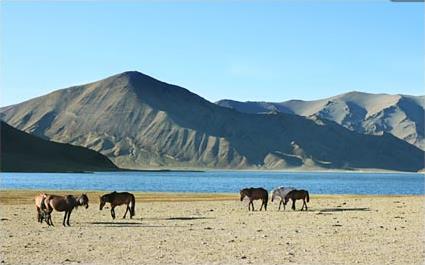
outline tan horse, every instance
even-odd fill
[[[44,201],[47,196],[45,193],[40,193],[39,195],[35,196],[35,205],[37,213],[37,221],[41,223],[42,223],[44,219],[46,222],[47,223],[50,214],[47,211],[46,213],[46,208],[44,204]]]
[[[63,222],[63,226],[70,225],[69,221],[71,213],[74,208],[78,208],[78,206],[85,206],[86,210],[89,206],[89,200],[86,194],[83,194],[78,197],[71,195],[62,196],[56,195],[49,195],[45,198],[44,203],[46,207],[46,212],[50,213],[54,210],[61,212],[65,212]],[[51,214],[48,220],[48,224],[53,226],[53,223],[51,219]]]
[[[253,200],[257,200],[261,199],[262,200],[262,204],[260,208],[260,212],[262,209],[264,205],[265,212],[267,210],[268,196],[268,191],[263,188],[254,188],[250,187],[252,188],[247,188],[240,190],[240,199],[242,202],[245,197],[245,196],[249,198],[250,201],[248,205],[248,210],[250,210],[250,206],[252,206],[252,211],[254,211],[254,209]]]
[[[114,191],[114,192],[107,194],[104,195],[100,197],[100,205],[99,209],[102,210],[105,204],[106,203],[110,203],[111,207],[111,215],[114,220],[115,218],[115,210],[114,212],[115,207],[121,205],[126,204],[126,210],[123,219],[125,218],[128,211],[130,211],[130,220],[135,214],[135,198],[133,194],[126,192],[118,192]]]

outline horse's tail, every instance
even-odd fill
[[[309,194],[307,190],[306,192],[306,199],[308,203],[309,201]]]
[[[131,197],[131,204],[130,211],[130,215],[132,218],[135,214],[135,197],[133,194]]]
[[[52,212],[53,208],[51,207],[49,198],[45,197],[43,197],[41,203],[40,207],[43,212],[47,212],[48,213]]]

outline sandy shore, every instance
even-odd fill
[[[63,213],[54,213],[52,218],[57,227],[50,227],[36,222],[35,209],[32,203],[33,191],[0,191],[1,264],[289,264],[424,264],[425,260],[425,196],[312,196],[308,212],[291,211],[277,212],[277,203],[270,203],[268,212],[247,212],[247,202],[239,202],[236,194],[191,194],[137,193],[136,217],[132,219],[112,221],[109,210],[99,211],[97,200],[100,193],[88,192],[91,204],[88,209],[79,209],[73,212],[71,218],[72,227],[61,227]],[[117,216],[122,216],[125,208],[116,208]],[[50,192],[59,194],[68,192]]]

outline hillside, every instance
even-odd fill
[[[16,129],[2,121],[0,126],[1,128],[1,143],[0,147],[1,159],[1,163],[0,167],[2,172],[57,172],[80,171],[102,171],[117,170],[116,166],[106,157],[92,150],[67,144],[56,143],[44,140]]]
[[[373,168],[408,171],[416,171],[423,168],[424,152],[417,148],[389,134],[374,136],[355,133],[335,123],[317,121],[283,113],[267,114],[253,114],[243,113],[214,104],[181,87],[165,83],[138,72],[126,72],[92,83],[60,90],[16,105],[0,108],[0,118],[20,129],[47,139],[86,147],[98,151],[107,156],[120,167],[140,169],[168,167],[179,168],[232,168],[273,169],[296,168],[308,169],[327,168],[345,169],[360,168]]]
[[[272,111],[299,115],[307,117],[315,116],[323,119],[327,119],[335,122],[351,130],[364,134],[380,135],[384,132],[389,133],[418,147],[425,151],[425,119],[424,115],[425,111],[425,96],[392,95],[384,94],[373,94],[357,92],[348,93],[329,98],[312,101],[291,100],[279,103],[263,102],[241,102],[229,100],[222,100],[217,102],[218,105],[225,107],[232,108],[239,111],[249,113],[264,113]]]

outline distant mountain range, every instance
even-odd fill
[[[348,93],[329,98],[312,101],[292,100],[279,103],[265,102],[241,102],[230,100],[221,100],[217,102],[218,105],[234,109],[241,112],[252,113],[262,113],[277,112],[301,115],[302,116],[331,120],[349,129],[363,134],[380,135],[383,133],[389,133],[418,147],[425,151],[425,143],[424,134],[425,126],[424,122],[425,104],[425,96],[392,95],[384,94],[373,94],[357,92]]]
[[[244,113],[212,103],[181,87],[165,83],[138,72],[125,72],[93,83],[63,89],[25,102],[0,109],[0,118],[20,130],[54,141],[86,147],[101,152],[121,168],[221,168],[244,169],[380,169],[414,171],[424,168],[424,152],[418,148],[387,133],[380,136],[360,134],[327,119],[315,118],[307,118],[282,112],[263,114]]]
[[[1,143],[0,147],[1,159],[0,171],[13,172],[47,172],[104,171],[117,170],[118,168],[106,157],[94,151],[82,147],[59,143],[51,142],[26,133],[16,129],[1,121],[0,127],[1,129]]]

